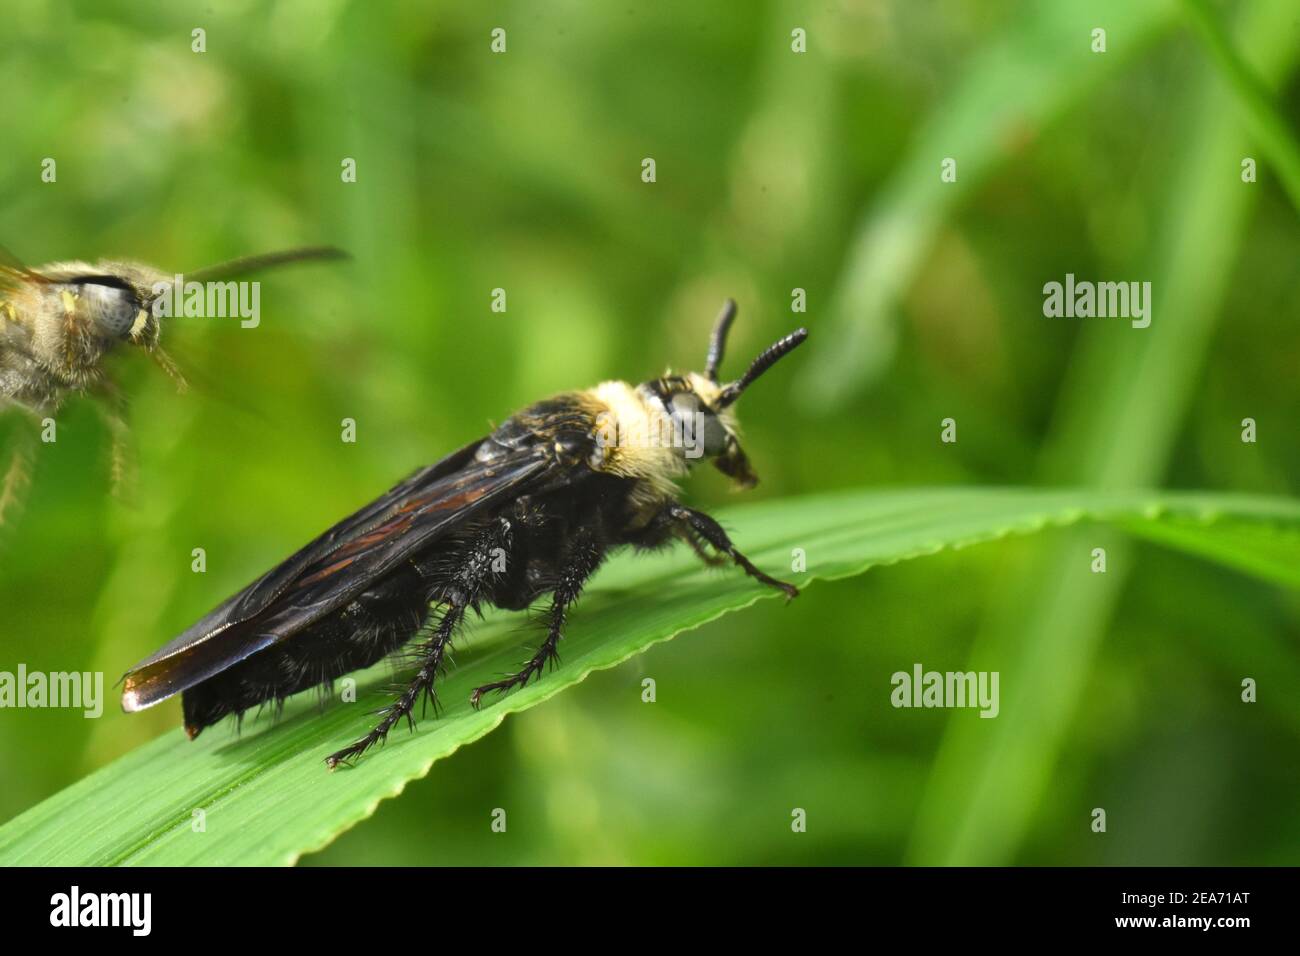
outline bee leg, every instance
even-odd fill
[[[95,404],[110,434],[110,486],[113,496],[120,498],[130,489],[132,482],[132,469],[133,459],[130,440],[130,432],[125,416],[125,399],[114,388],[107,391],[106,400]]]
[[[180,368],[167,352],[160,347],[155,347],[149,355],[159,367],[175,384],[178,394],[185,394],[190,388],[188,381]]]
[[[565,564],[554,592],[550,609],[550,620],[547,637],[520,671],[512,676],[475,688],[470,697],[470,703],[477,710],[480,706],[484,695],[489,692],[503,694],[512,688],[525,686],[535,675],[539,678],[549,663],[552,667],[559,659],[558,646],[569,607],[576,601],[586,580],[593,574],[603,560],[605,549],[593,535],[582,534],[569,546]]]
[[[440,669],[454,630],[462,619],[467,602],[448,604],[435,631],[421,649],[422,663],[416,675],[406,690],[391,704],[379,712],[382,716],[378,725],[364,736],[349,746],[330,755],[325,761],[328,768],[333,769],[339,764],[358,757],[375,744],[385,741],[390,730],[404,718],[414,730],[414,707],[423,696],[433,697],[433,683]]]
[[[421,666],[406,691],[381,712],[380,723],[367,734],[348,747],[328,756],[325,762],[331,770],[341,763],[358,757],[375,744],[385,741],[390,730],[403,719],[414,729],[414,708],[421,698],[433,703],[436,714],[437,701],[434,691],[434,683],[439,673],[456,628],[463,620],[465,609],[476,606],[485,587],[496,573],[495,560],[497,548],[509,550],[511,543],[511,526],[507,520],[502,519],[482,530],[475,544],[468,551],[461,566],[441,598],[446,606],[441,618],[431,637],[420,648]]]
[[[12,452],[3,480],[0,484],[0,527],[4,526],[6,515],[18,505],[30,480],[32,439],[29,433],[25,433],[18,441]]]
[[[686,541],[698,557],[708,566],[717,567],[725,564],[727,560],[726,555],[710,552],[701,544],[702,538],[695,530],[688,525],[678,525],[680,532],[680,537]]]
[[[755,566],[751,561],[735,548],[725,531],[715,519],[705,513],[677,504],[673,504],[667,507],[669,518],[697,534],[718,551],[728,556],[750,576],[767,585],[782,591],[789,598],[797,597],[799,591],[794,585],[780,581],[768,575]]]

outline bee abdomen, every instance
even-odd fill
[[[313,687],[330,686],[338,677],[373,665],[408,642],[428,619],[430,591],[412,567],[399,571],[338,610],[291,637],[264,650],[184,692],[182,700],[185,727],[191,737],[224,718],[273,701],[279,708],[288,696]]]

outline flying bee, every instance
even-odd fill
[[[764,350],[738,380],[723,384],[717,378],[736,305],[729,300],[714,327],[703,374],[665,375],[636,386],[616,380],[541,401],[515,414],[491,433],[418,472],[333,527],[221,605],[124,676],[123,709],[135,712],[181,693],[184,727],[191,738],[227,716],[271,702],[278,708],[291,695],[376,663],[421,633],[417,673],[368,734],[325,759],[330,768],[361,755],[404,719],[414,727],[414,707],[423,699],[438,707],[434,684],[465,613],[487,605],[522,611],[543,595],[551,594],[546,637],[519,673],[474,689],[469,702],[477,709],[486,695],[524,686],[555,660],[565,620],[585,583],[614,548],[652,549],[683,540],[710,564],[730,561],[761,583],[794,597],[798,590],[759,569],[735,547],[715,518],[680,503],[677,483],[695,462],[707,459],[744,488],[758,480],[738,440],[733,405],[749,385],[807,338],[801,328]]]
[[[38,420],[53,416],[71,394],[86,393],[104,400],[95,403],[108,425],[113,439],[113,485],[120,485],[124,467],[126,430],[122,396],[106,369],[105,358],[123,345],[138,348],[151,357],[185,391],[186,379],[161,346],[161,310],[155,307],[163,287],[170,288],[173,277],[149,266],[132,262],[61,262],[30,270],[7,256],[0,264],[0,412],[15,408]],[[343,254],[332,248],[305,248],[239,259],[185,275],[186,281],[201,283],[228,280],[269,267],[302,260],[337,258]],[[16,444],[0,485],[0,525],[8,507],[14,504],[26,479],[34,438],[29,432]]]

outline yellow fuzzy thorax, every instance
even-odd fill
[[[597,470],[625,477],[639,478],[672,486],[673,480],[684,475],[688,467],[682,457],[663,436],[671,435],[672,421],[659,405],[636,387],[622,381],[606,381],[587,391],[588,397],[594,400],[597,433],[602,436],[599,461],[592,461]]]
[[[679,492],[676,481],[687,474],[690,465],[679,444],[674,442],[674,422],[659,402],[646,390],[622,381],[606,381],[582,393],[595,424],[598,446],[589,463],[594,470],[636,480],[638,484],[632,495],[633,502],[648,515],[666,500],[676,498]],[[721,393],[721,386],[698,374],[690,373],[684,377],[693,392],[707,405],[715,407]],[[734,431],[735,421],[729,409],[718,416],[729,431]]]

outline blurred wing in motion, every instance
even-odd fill
[[[12,288],[24,282],[48,283],[49,279],[37,272],[30,269],[15,255],[6,247],[0,244],[0,288]]]

